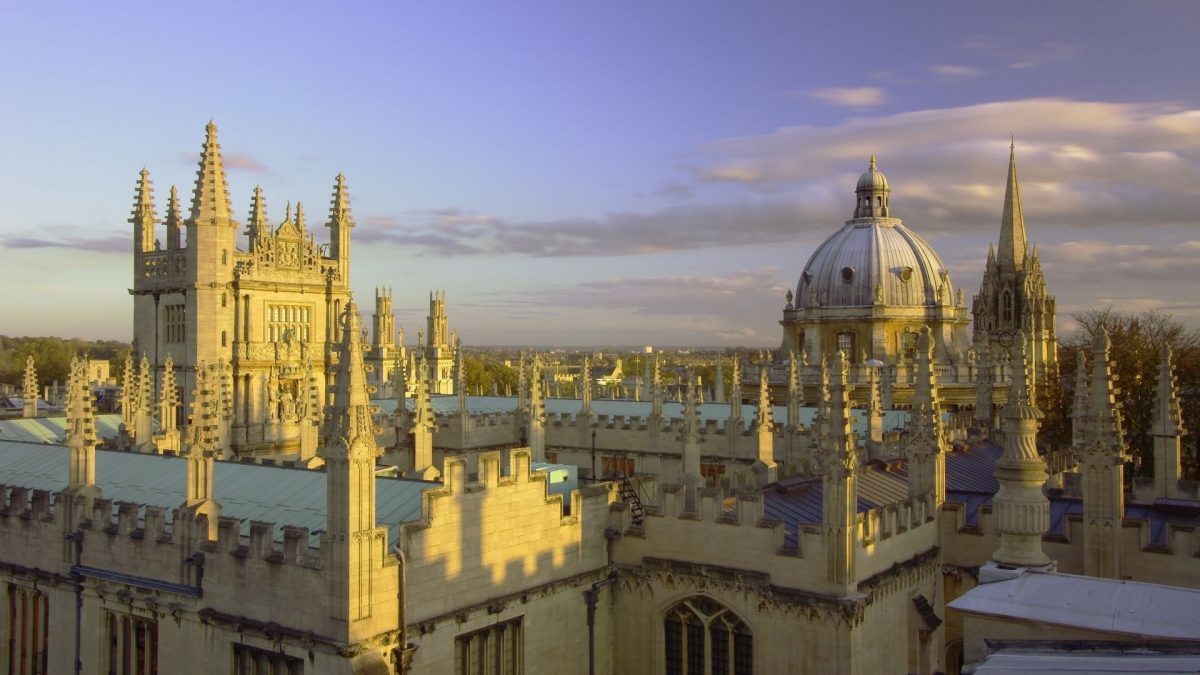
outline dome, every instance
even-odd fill
[[[886,177],[878,170],[876,159],[872,154],[868,169],[858,180],[854,217],[819,246],[806,264],[797,287],[797,306],[805,308],[830,307],[858,307],[880,305],[895,307],[924,307],[953,305],[953,290],[944,264],[934,250],[919,236],[904,226],[899,219],[890,217],[890,190]]]
[[[886,176],[877,169],[877,162],[875,156],[871,155],[869,169],[860,176],[855,191],[864,189],[871,190],[891,191]]]
[[[953,289],[944,264],[935,251],[920,237],[897,221],[873,220],[868,222],[851,221],[821,244],[806,264],[797,287],[797,306],[802,307],[848,307],[880,304],[896,307],[921,307],[951,304],[953,296]],[[941,297],[938,288],[945,284]]]

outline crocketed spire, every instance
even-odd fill
[[[206,139],[202,151],[194,189],[189,221],[193,224],[201,225],[216,224],[232,224],[232,210],[226,178],[217,137],[217,127],[211,119],[206,127]]]
[[[998,262],[1003,269],[1023,269],[1028,245],[1020,197],[1015,156],[1015,143],[1010,148],[1010,158],[1003,210]]]
[[[153,195],[153,188],[149,171],[144,167],[140,172],[135,194],[133,209],[129,222],[134,225],[135,233],[135,241],[140,252],[147,252],[155,250],[155,225],[157,218]]]
[[[347,303],[341,319],[342,327],[341,349],[332,402],[326,420],[322,457],[378,456],[379,452],[375,440],[375,432],[363,358],[359,316],[355,302],[351,299]]]
[[[166,245],[168,250],[176,250],[180,248],[181,234],[183,223],[180,208],[181,210],[176,186],[172,185],[169,192],[169,196],[165,218],[166,232]]]

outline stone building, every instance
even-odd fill
[[[857,181],[853,218],[816,248],[803,269],[794,296],[789,292],[781,323],[785,329],[782,348],[786,354],[804,352],[812,364],[843,350],[855,364],[872,358],[888,364],[914,361],[917,335],[924,326],[932,328],[938,362],[951,362],[962,357],[968,346],[966,330],[969,321],[961,290],[955,289],[946,267],[933,248],[895,216],[890,203],[891,186],[872,155],[868,169]]]
[[[1179,473],[1181,418],[1169,351],[1162,354],[1153,428],[1157,481],[1126,492],[1120,409],[1106,340],[1098,340],[1080,380],[1072,448],[1047,455],[1037,447],[1036,334],[1015,333],[999,416],[1003,433],[962,424],[945,392],[963,384],[954,366],[962,304],[929,306],[944,323],[918,326],[904,375],[906,411],[884,406],[885,388],[844,349],[830,350],[807,383],[799,359],[787,360],[785,406],[772,401],[772,365],[735,380],[756,383],[754,403],[702,404],[694,375],[685,375],[683,402],[667,403],[655,361],[646,402],[593,401],[590,386],[574,401],[548,401],[539,358],[524,363],[517,397],[468,397],[458,341],[445,335],[444,304],[431,303],[429,331],[388,399],[371,399],[370,361],[390,352],[390,292],[376,294],[375,336],[368,342],[348,291],[335,318],[313,312],[306,342],[292,325],[271,333],[268,290],[254,287],[252,255],[305,241],[300,206],[260,249],[230,253],[242,265],[227,273],[230,296],[257,288],[226,323],[279,350],[324,340],[322,358],[294,386],[304,412],[294,426],[300,461],[286,467],[279,456],[248,458],[247,399],[241,376],[286,379],[275,360],[165,347],[161,366],[148,355],[125,368],[120,429],[94,416],[84,361],[73,365],[64,417],[18,420],[55,433],[22,440],[0,423],[0,673],[68,672],[161,673],[406,673],[728,673],[952,673],[979,656],[988,637],[1068,637],[1082,625],[1039,622],[1036,614],[999,615],[986,602],[1037,573],[1037,600],[1110,587],[1124,580],[1200,588],[1200,499]],[[886,182],[872,170],[861,186],[857,229],[890,229]],[[153,317],[154,288],[173,304],[221,313],[219,293],[190,305],[198,289],[164,282],[134,295],[138,318]],[[562,463],[593,479],[576,490],[552,484]],[[151,249],[138,260],[183,260],[183,271],[197,269],[181,248]],[[211,126],[200,176],[219,174],[219,152]],[[328,280],[344,278],[339,257],[313,258]],[[433,370],[453,342],[449,374]],[[432,393],[448,376],[454,396]],[[289,437],[265,435],[259,443],[287,444]],[[140,452],[99,449],[101,440]]]

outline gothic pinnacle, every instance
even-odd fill
[[[218,141],[216,124],[210,121],[206,128],[206,138],[201,155],[194,189],[189,222],[194,225],[232,225],[232,211],[225,174]]]
[[[1015,156],[1015,146],[1010,151],[1010,160],[1003,209],[999,256],[999,264],[1006,269],[1021,269],[1024,265],[1027,248],[1026,232],[1021,204]]]

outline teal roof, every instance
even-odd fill
[[[282,526],[287,525],[310,528],[311,543],[316,543],[316,534],[325,527],[326,480],[324,471],[219,461],[214,466],[214,499],[222,506],[222,515],[240,519],[242,535],[248,536],[250,521],[274,522],[278,527],[274,533],[277,541],[282,541]],[[96,450],[96,476],[103,498],[169,508],[179,507],[185,499],[186,467],[184,459],[172,456]],[[66,447],[24,442],[0,441],[0,484],[59,492],[67,485],[68,459]],[[376,477],[377,522],[388,527],[390,541],[397,540],[400,523],[418,519],[421,514],[421,492],[439,484],[398,478]]]
[[[0,441],[9,440],[57,444],[65,437],[66,418],[62,416],[55,417],[23,418],[0,420]],[[95,416],[97,435],[103,439],[115,438],[119,433],[121,414],[103,414]]]
[[[615,416],[645,419],[650,415],[652,407],[651,401],[593,399],[592,408],[596,415]],[[516,397],[484,396],[467,396],[468,413],[475,414],[509,413],[516,409]],[[702,423],[712,420],[723,424],[729,415],[730,407],[729,403],[701,403],[698,411]],[[545,411],[551,415],[567,414],[574,415],[580,411],[581,403],[580,399],[565,399],[551,398],[545,400]],[[449,414],[457,411],[458,399],[453,395],[435,395],[430,398],[436,415]],[[884,412],[884,429],[889,430],[906,427],[908,419],[908,411],[889,410]],[[679,419],[683,417],[683,404],[676,402],[663,402],[663,413],[665,417]],[[866,410],[853,408],[855,432],[866,433]],[[748,428],[756,416],[756,405],[742,404],[742,425]],[[383,413],[391,416],[395,410],[395,399],[378,399],[371,402]],[[800,413],[801,423],[811,426],[817,411],[815,407],[802,407]],[[773,406],[773,414],[777,424],[786,422],[787,406]],[[413,403],[410,399],[408,403],[411,411]]]

